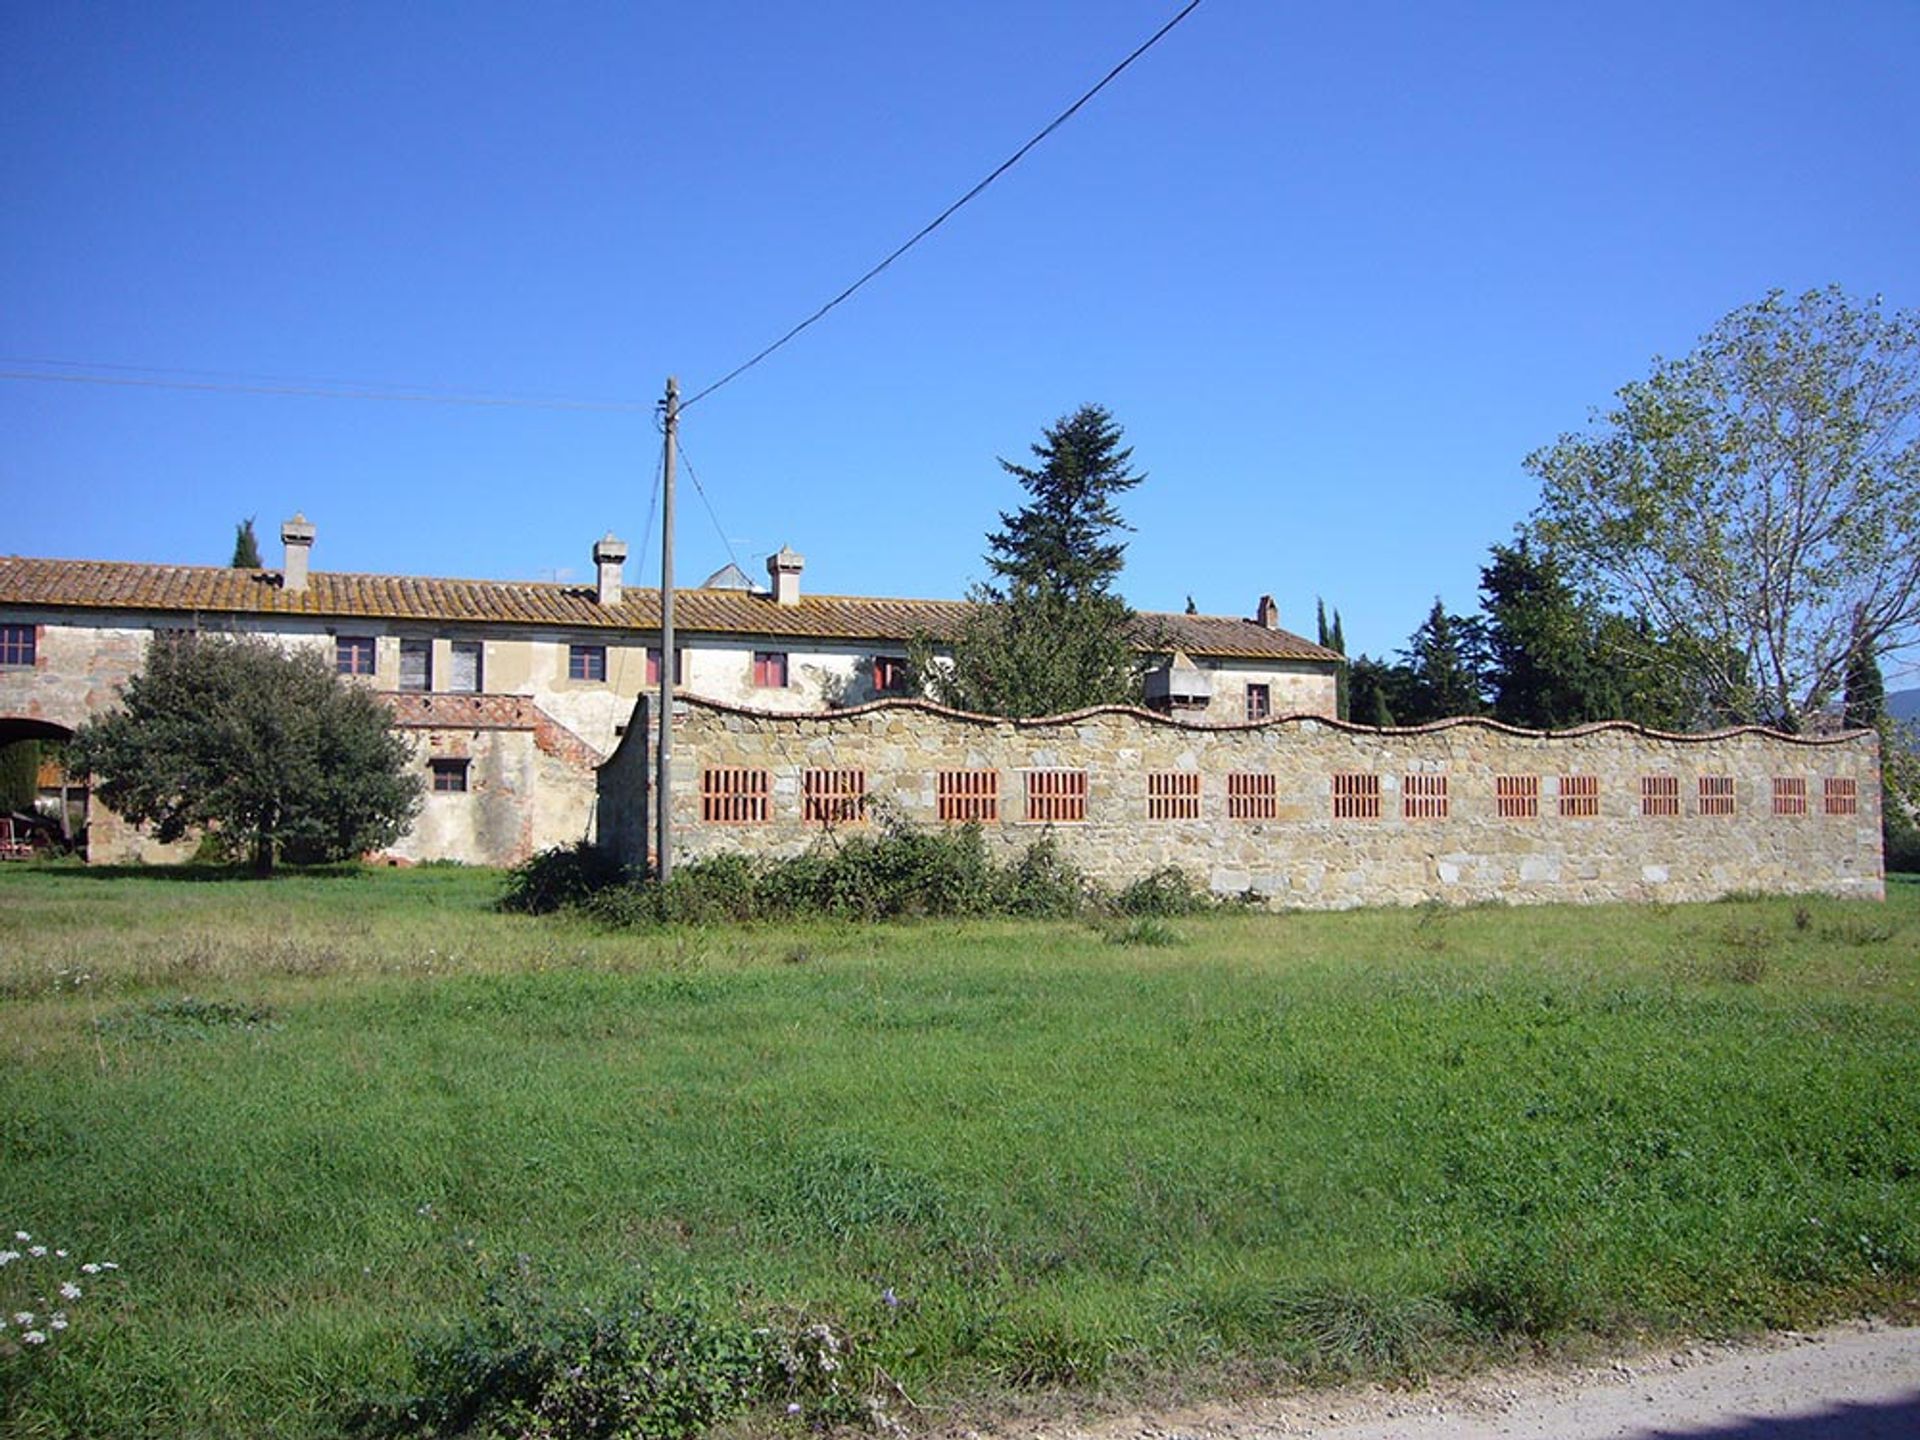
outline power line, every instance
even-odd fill
[[[52,360],[0,358],[0,365],[70,368],[74,373],[47,373],[47,369],[0,369],[0,380],[10,380],[225,393],[508,408],[629,413],[651,411],[652,403],[441,390],[417,386],[386,386],[347,381],[310,381],[226,372]],[[233,376],[228,379],[166,378],[192,376]]]
[[[736,569],[741,569],[738,559],[711,502],[691,464],[684,443],[684,436],[677,436],[677,453],[700,497],[718,536]]]
[[[997,180],[1186,18],[1202,1],[1190,0],[1177,14],[994,170],[879,263],[812,314],[756,354],[680,404],[682,412],[768,358],[853,295]]]

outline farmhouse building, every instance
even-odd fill
[[[329,654],[340,673],[381,692],[412,739],[428,787],[420,817],[393,849],[394,858],[509,865],[545,847],[594,836],[598,767],[623,741],[641,695],[659,690],[660,592],[626,584],[627,546],[610,535],[593,546],[593,584],[487,581],[337,573],[313,568],[316,527],[298,515],[281,527],[285,558],[279,570],[0,557],[0,740],[66,737],[89,716],[114,707],[118,686],[139,669],[154,633],[181,629],[256,635]],[[803,591],[804,558],[785,547],[767,560],[768,584],[757,588],[734,566],[676,594],[676,686],[683,695],[775,713],[803,714],[850,706],[905,692],[908,638],[951,634],[966,602],[815,595]],[[1281,628],[1273,601],[1263,596],[1252,618],[1151,614],[1143,617],[1142,651],[1160,662],[1148,679],[1155,705],[1199,723],[1235,723],[1297,713],[1332,716],[1340,657]],[[95,804],[87,818],[91,860],[167,859],[179,855]]]

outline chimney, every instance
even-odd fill
[[[1256,612],[1256,623],[1269,630],[1279,630],[1280,626],[1279,608],[1271,595],[1262,595],[1259,600]]]
[[[623,588],[623,565],[628,553],[628,545],[610,532],[594,545],[592,555],[597,571],[597,601],[602,606],[616,606],[622,602]]]
[[[281,536],[285,548],[282,581],[283,590],[292,594],[308,590],[310,552],[315,538],[315,527],[307,521],[302,513],[297,512],[293,518],[282,523]]]
[[[800,574],[804,567],[804,558],[783,544],[779,551],[767,558],[766,564],[772,587],[774,600],[777,604],[789,606],[798,604],[800,600]]]

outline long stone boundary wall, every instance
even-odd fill
[[[930,826],[977,814],[991,851],[1005,857],[1050,834],[1073,863],[1114,886],[1172,864],[1214,891],[1286,906],[1337,908],[1369,904],[1711,899],[1735,891],[1812,892],[1883,898],[1878,741],[1870,730],[1815,738],[1749,727],[1706,734],[1667,734],[1620,722],[1538,733],[1470,717],[1415,728],[1379,729],[1297,714],[1244,725],[1202,726],[1123,706],[1016,722],[900,699],[814,715],[773,714],[686,697],[676,698],[672,737],[674,854],[679,861],[725,853],[788,857],[835,835],[860,833],[883,817]],[[646,858],[649,762],[644,708],[601,775],[600,840],[632,864]]]

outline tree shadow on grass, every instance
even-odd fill
[[[183,883],[218,883],[271,881],[286,879],[360,879],[372,873],[365,867],[355,864],[304,866],[281,865],[265,875],[248,865],[192,864],[175,865],[58,864],[32,867],[40,873],[91,880],[117,881],[133,879]]]
[[[1920,1435],[1920,1389],[1898,1398],[1875,1401],[1835,1401],[1807,1415],[1771,1418],[1739,1418],[1706,1426],[1670,1427],[1652,1425],[1620,1433],[1631,1440],[1907,1440]]]

